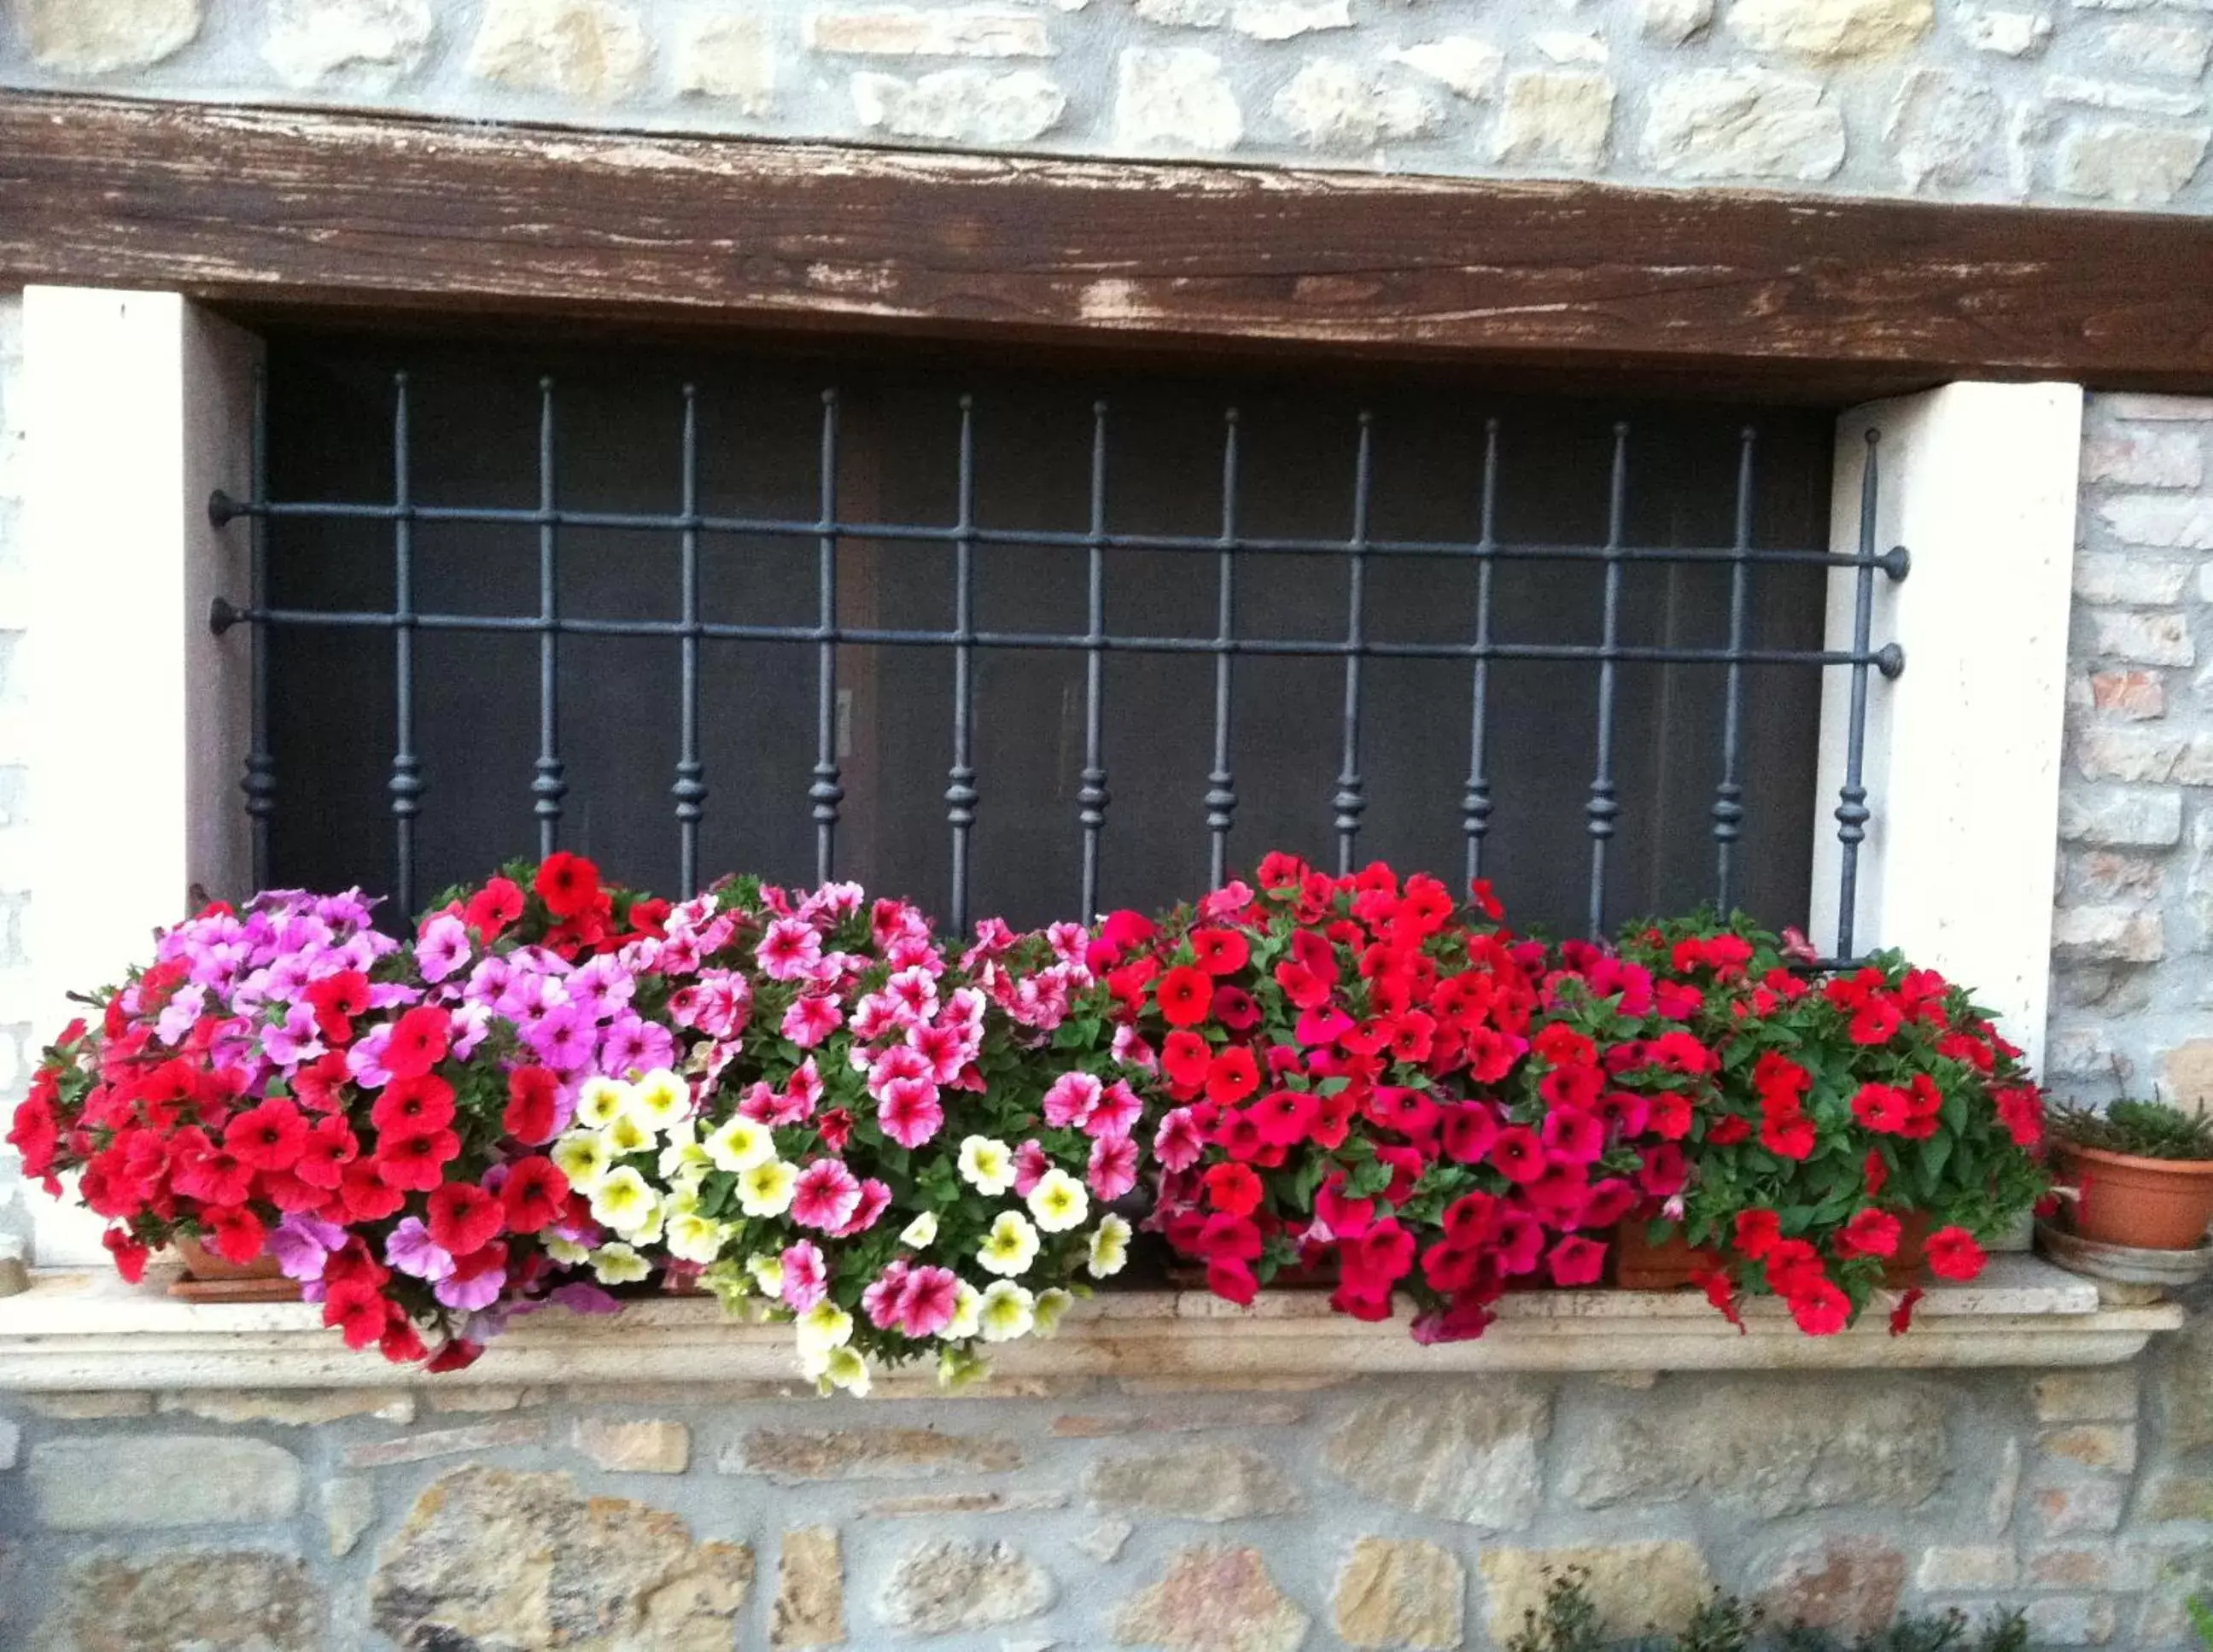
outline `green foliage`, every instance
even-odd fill
[[[2159,1100],[2125,1099],[2114,1101],[2101,1112],[2070,1106],[2052,1108],[2052,1125],[2059,1138],[2090,1149],[2139,1157],[2174,1161],[2213,1161],[2213,1114],[2194,1114]]]
[[[1959,1610],[1901,1618],[1889,1627],[1844,1642],[1826,1631],[1791,1625],[1770,1637],[1761,1635],[1761,1613],[1730,1595],[1717,1593],[1698,1610],[1680,1636],[1650,1637],[1626,1643],[1608,1642],[1603,1636],[1597,1607],[1587,1591],[1587,1572],[1573,1570],[1548,1575],[1543,1606],[1525,1614],[1523,1628],[1508,1643],[1507,1652],[1605,1652],[1618,1646],[1624,1652],[2028,1652],[2026,1621],[2019,1612],[2001,1612],[1978,1629]],[[2213,1649],[2213,1606],[2194,1600],[2190,1609],[2209,1649]]]
[[[2213,1598],[2195,1595],[2186,1603],[2194,1633],[2205,1652],[2213,1652]]]

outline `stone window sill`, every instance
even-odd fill
[[[2179,1306],[2103,1307],[2093,1283],[2026,1255],[2002,1255],[1976,1283],[1931,1288],[1910,1335],[1893,1338],[1875,1312],[1855,1331],[1820,1340],[1801,1336],[1771,1300],[1755,1303],[1740,1335],[1694,1293],[1535,1292],[1509,1296],[1497,1324],[1480,1339],[1430,1348],[1413,1343],[1403,1320],[1370,1326],[1332,1314],[1318,1292],[1269,1295],[1248,1311],[1198,1292],[1116,1292],[1079,1304],[1052,1340],[1027,1339],[999,1351],[993,1367],[1005,1379],[1100,1376],[1282,1379],[1425,1373],[2067,1367],[2119,1363],[2141,1352],[2152,1335],[2184,1324]],[[101,1271],[34,1274],[31,1290],[0,1301],[0,1389],[66,1390],[347,1387],[487,1383],[782,1381],[794,1375],[788,1329],[732,1323],[709,1298],[642,1300],[615,1318],[581,1318],[554,1312],[518,1324],[467,1371],[433,1378],[345,1349],[306,1304],[191,1305]]]

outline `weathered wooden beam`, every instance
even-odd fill
[[[1070,343],[1323,352],[1397,361],[1423,358],[1871,390],[1961,375],[2069,378],[2110,387],[2213,390],[2213,221],[2157,215],[1398,177],[1304,170],[937,154],[16,94],[0,97],[0,280],[154,285],[267,309],[499,311]]]

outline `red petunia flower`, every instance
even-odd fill
[[[582,917],[596,905],[600,892],[600,873],[593,862],[568,851],[556,851],[543,862],[533,881],[533,887],[556,919],[570,920]]]
[[[517,1234],[536,1233],[562,1217],[570,1188],[566,1176],[548,1157],[535,1155],[513,1162],[500,1192],[509,1228]]]
[[[383,1065],[397,1078],[417,1078],[425,1075],[447,1056],[451,1019],[445,1009],[424,1004],[406,1011],[394,1024],[382,1058]]]
[[[1780,1157],[1800,1162],[1810,1156],[1818,1143],[1817,1132],[1812,1122],[1801,1114],[1787,1118],[1768,1119],[1762,1124],[1760,1137],[1762,1146]]]
[[[1546,1259],[1554,1283],[1565,1288],[1596,1284],[1602,1275],[1606,1247],[1599,1241],[1576,1234],[1563,1238],[1552,1250]]]
[[[1915,1309],[1925,1295],[1923,1289],[1917,1286],[1905,1291],[1892,1312],[1889,1321],[1889,1334],[1894,1337],[1904,1335],[1911,1328]]]
[[[390,1188],[427,1192],[438,1186],[442,1180],[442,1167],[460,1153],[460,1139],[451,1130],[441,1130],[381,1138],[373,1161],[378,1175]]]
[[[1204,1178],[1210,1202],[1216,1210],[1239,1216],[1249,1216],[1257,1207],[1262,1196],[1262,1186],[1257,1175],[1247,1165],[1235,1162],[1213,1165],[1204,1173]]]
[[[525,904],[521,889],[506,877],[495,876],[466,904],[463,918],[468,926],[476,930],[482,942],[488,947],[507,927],[521,917]]]
[[[528,1145],[539,1145],[551,1140],[556,1132],[558,1080],[552,1070],[534,1064],[514,1069],[508,1076],[509,1099],[503,1113],[503,1128],[510,1137]]]
[[[1249,1046],[1234,1045],[1213,1056],[1209,1064],[1205,1082],[1206,1100],[1220,1106],[1232,1106],[1253,1094],[1259,1083],[1259,1066]]]
[[[456,1257],[479,1251],[498,1235],[503,1224],[503,1201],[467,1181],[442,1184],[431,1192],[428,1203],[428,1228],[432,1241]]]
[[[1770,1209],[1752,1209],[1740,1212],[1734,1221],[1733,1235],[1734,1248],[1748,1259],[1759,1260],[1767,1256],[1783,1237],[1780,1216]]]
[[[297,1161],[291,1167],[293,1174],[308,1186],[328,1191],[338,1188],[345,1166],[358,1155],[359,1143],[345,1118],[337,1116],[320,1117],[308,1129]]]
[[[1546,1168],[1547,1156],[1538,1134],[1526,1126],[1512,1125],[1502,1130],[1490,1149],[1491,1163],[1509,1180],[1524,1184],[1534,1181]]]
[[[1967,1230],[1957,1226],[1948,1226],[1932,1234],[1927,1242],[1926,1249],[1930,1267],[1937,1277],[1955,1281],[1970,1281],[1980,1274],[1988,1260],[1981,1246]]]
[[[338,1191],[348,1224],[379,1221],[397,1212],[404,1203],[404,1191],[384,1180],[375,1160],[357,1158],[344,1166]]]
[[[1788,1300],[1789,1309],[1801,1331],[1809,1336],[1827,1336],[1843,1332],[1850,1322],[1851,1309],[1850,1299],[1834,1283],[1823,1278],[1814,1281]]]
[[[137,1284],[143,1279],[149,1253],[147,1247],[136,1241],[125,1229],[111,1228],[102,1233],[102,1244],[109,1253],[119,1275],[128,1283]]]
[[[1865,1256],[1887,1259],[1897,1253],[1903,1226],[1895,1216],[1872,1207],[1860,1210],[1844,1224],[1835,1243],[1839,1254],[1848,1257]]]
[[[210,1208],[201,1212],[203,1228],[211,1248],[224,1259],[241,1266],[252,1263],[261,1254],[266,1233],[261,1222],[250,1208],[241,1205]]]
[[[367,975],[358,970],[339,972],[308,984],[302,996],[314,1011],[319,1031],[331,1043],[346,1043],[352,1036],[352,1019],[366,1013],[371,1006],[370,986]]]
[[[1741,1115],[1727,1114],[1716,1119],[1708,1131],[1705,1139],[1708,1145],[1718,1147],[1734,1145],[1745,1141],[1751,1134],[1752,1127],[1749,1120]]]
[[[455,1110],[453,1087],[443,1079],[429,1074],[410,1078],[397,1078],[382,1091],[371,1110],[371,1122],[385,1137],[430,1133],[445,1129],[454,1119]]]
[[[299,1158],[307,1140],[309,1126],[296,1105],[288,1100],[272,1099],[233,1118],[224,1131],[223,1147],[244,1163],[259,1170],[289,1169]]]
[[[1234,974],[1245,967],[1250,958],[1250,946],[1244,934],[1224,927],[1193,930],[1188,938],[1193,948],[1195,966],[1211,977]]]
[[[1186,966],[1167,971],[1155,984],[1155,1000],[1162,1017],[1174,1027],[1192,1027],[1205,1020],[1214,994],[1211,978],[1201,969]]]

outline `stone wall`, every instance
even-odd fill
[[[931,1647],[961,1652],[1155,1647],[1186,1652],[1500,1646],[1552,1564],[1583,1564],[1619,1631],[1675,1621],[1717,1586],[1762,1600],[1774,1616],[1856,1629],[1905,1607],[2026,1607],[2041,1646],[2183,1647],[2185,1598],[2213,1584],[2213,1328],[2136,1368],[2043,1374],[1393,1381],[1235,1393],[1174,1381],[1039,1384],[979,1399],[818,1401],[758,1387],[178,1393],[0,1397],[0,1643],[57,1652],[164,1652],[184,1646],[314,1652],[394,1645],[425,1652]]]
[[[22,415],[21,298],[20,293],[0,290],[0,1108],[9,1109],[22,1094],[39,1046],[30,1021],[39,1000],[26,953],[25,930],[31,880],[26,818],[31,719],[23,658],[27,619],[21,520],[25,444]],[[29,1216],[20,1202],[13,1150],[0,1143],[0,1246],[28,1238]]]
[[[2124,204],[2192,211],[2213,208],[2204,82],[2213,24],[2193,0],[7,0],[12,27],[0,37],[0,83],[186,97],[374,105],[448,114],[1110,155],[1180,155],[1373,166],[1443,174],[1590,177],[1673,185],[1754,183],[1801,190]]]
[[[2049,1063],[2055,1088],[2090,1100],[2148,1092],[2213,1106],[2213,493],[2207,490],[2208,436],[2213,436],[2213,401],[2165,397],[2094,395],[2087,408],[2061,832]]]

